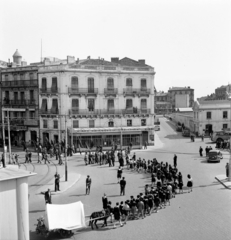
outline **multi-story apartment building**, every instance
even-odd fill
[[[168,102],[168,93],[160,92],[156,92],[155,95],[155,114],[168,114],[172,112],[172,107],[170,102]]]
[[[172,111],[175,111],[175,108],[180,107],[182,108],[193,107],[194,99],[194,89],[193,89],[189,87],[171,87],[173,88],[169,88],[168,93],[168,102],[171,102],[172,107]],[[183,101],[181,100],[185,100],[185,104],[183,106],[182,103]],[[185,96],[180,96],[183,95]]]
[[[9,116],[10,121],[11,141],[14,144],[20,144],[22,140],[27,142],[31,140],[36,141],[39,133],[38,110],[38,79],[37,74],[38,70],[38,66],[26,65],[26,62],[22,61],[22,57],[17,49],[13,56],[13,62],[8,64],[7,68],[1,69],[1,96],[2,108],[5,116]]]
[[[73,144],[82,147],[96,146],[100,145],[109,147],[115,144],[126,146],[131,143],[136,147],[140,147],[146,142],[149,144],[154,144],[154,68],[146,64],[144,59],[137,61],[127,58],[112,58],[110,62],[103,59],[93,59],[79,60],[75,61],[74,57],[68,57],[66,63],[58,65],[46,64],[39,69],[38,76],[39,80],[40,110],[40,127],[41,137],[43,141],[47,139],[55,141],[64,139],[65,126],[67,129],[69,144]]]
[[[227,84],[229,85],[223,85],[220,87],[215,89],[215,96],[214,96],[216,99],[223,100],[227,99],[227,93],[231,93],[231,84]]]

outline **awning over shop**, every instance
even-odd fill
[[[133,132],[137,132],[138,133],[142,131],[147,131],[154,130],[154,126],[141,126],[137,127],[118,127],[96,128],[75,128],[73,129],[73,133],[101,133],[112,132],[110,133],[116,132],[120,132],[122,131],[123,133],[127,132],[128,134]],[[70,131],[72,130],[70,129],[69,129]]]

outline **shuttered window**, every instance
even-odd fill
[[[132,79],[131,78],[127,78],[126,81],[126,87],[132,87]]]
[[[126,109],[131,109],[133,106],[132,99],[126,99]]]
[[[141,79],[141,89],[146,89],[147,88],[147,84],[145,83],[147,83],[146,80],[147,79]]]
[[[58,99],[52,99],[52,105],[51,112],[56,114],[57,112],[58,114]]]
[[[71,85],[72,89],[78,89],[78,78],[74,76],[74,77],[71,78]]]
[[[76,109],[79,108],[79,99],[72,99],[72,108]]]
[[[42,78],[42,90],[46,90],[47,88],[47,79],[46,78]]]
[[[58,120],[54,120],[53,123],[53,127],[54,129],[58,129]]]
[[[42,112],[47,112],[47,99],[42,99],[42,104],[41,108]]]
[[[73,120],[73,128],[79,128],[79,121],[77,120]]]
[[[93,99],[88,99],[88,110],[90,111],[94,111],[95,105],[95,100]]]
[[[95,120],[89,120],[89,128],[94,128],[95,126]]]
[[[108,110],[114,110],[114,99],[108,99]]]
[[[52,92],[57,92],[58,87],[57,86],[57,77],[53,77],[52,80],[52,84],[51,88]]]
[[[94,78],[88,78],[88,92],[90,93],[94,93]]]
[[[147,100],[145,99],[141,99],[141,109],[147,109]]]
[[[113,89],[114,89],[114,79],[112,78],[108,78],[107,81],[107,89],[110,89],[108,90]]]

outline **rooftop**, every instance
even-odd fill
[[[169,88],[168,92],[169,91],[173,91],[180,90],[195,90],[193,89],[188,86],[189,87],[175,87]]]

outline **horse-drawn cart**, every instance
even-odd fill
[[[61,237],[71,237],[73,234],[72,230],[81,228],[86,227],[85,224],[85,219],[84,210],[82,202],[79,202],[81,201],[69,204],[58,205],[54,204],[47,204],[46,207],[46,217],[45,215],[46,220],[42,217],[37,220],[38,221],[37,225],[36,230],[37,233],[43,235],[44,237],[48,237],[51,231],[59,233]],[[46,226],[45,221],[47,222],[48,226]]]

